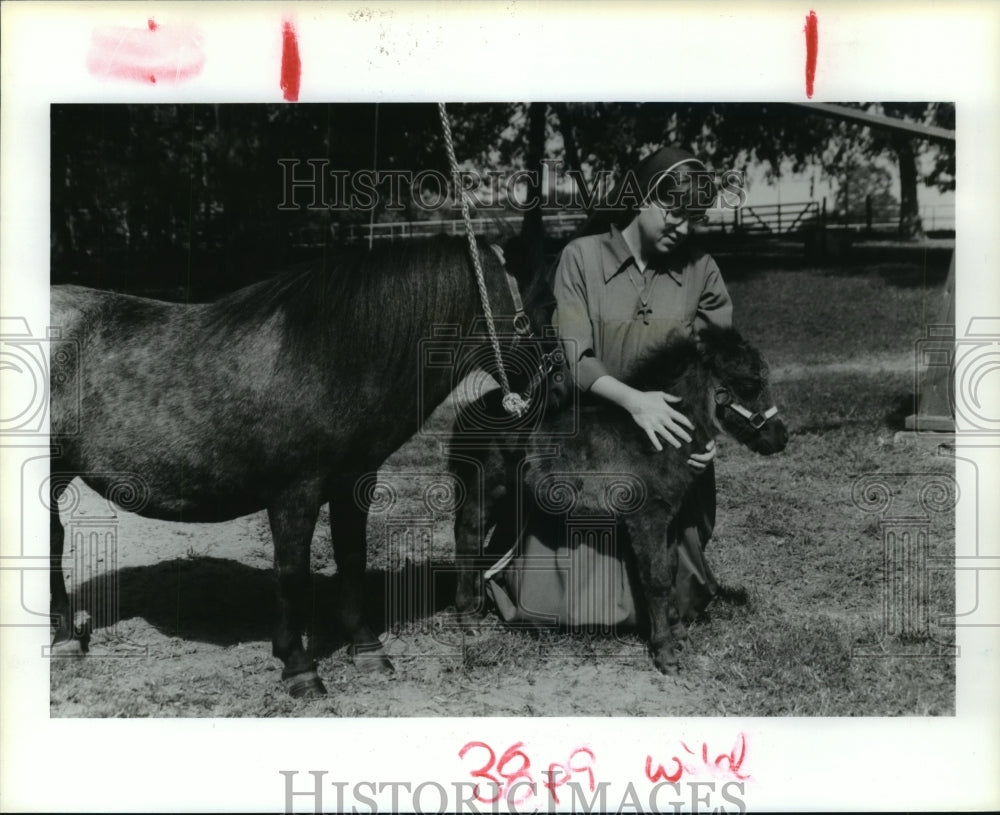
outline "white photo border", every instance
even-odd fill
[[[983,2],[921,3],[527,3],[503,2],[327,3],[3,3],[2,12],[0,139],[0,315],[25,317],[31,326],[47,326],[49,249],[49,105],[58,102],[280,102],[281,21],[294,20],[302,59],[301,101],[492,101],[504,99],[708,101],[806,101],[803,27],[811,9],[819,22],[819,55],[813,101],[876,100],[939,100],[957,103],[957,326],[960,333],[973,317],[1000,318],[1000,208],[991,184],[1000,180],[1000,7]],[[530,736],[538,755],[556,755],[577,744],[592,744],[605,756],[602,777],[621,785],[641,782],[644,754],[679,737],[728,745],[739,730],[752,740],[754,779],[744,798],[751,809],[1000,809],[999,627],[958,627],[957,716],[938,719],[585,719],[50,720],[48,666],[39,656],[48,630],[0,627],[0,807],[6,810],[272,811],[285,806],[283,770],[298,771],[297,788],[307,786],[309,770],[324,771],[328,780],[438,782],[448,787],[468,778],[455,753],[471,739],[506,745]],[[85,68],[91,31],[99,25],[144,25],[148,19],[198,25],[207,57],[203,73],[184,83],[149,85],[94,78]],[[979,494],[975,504],[959,501],[956,520],[959,549],[1000,563],[996,501],[999,439],[990,435],[958,452],[978,467],[978,486],[960,465],[956,474],[962,495]],[[17,518],[17,466],[2,448],[0,535],[5,558],[27,545],[47,554],[47,518]],[[19,589],[9,571],[0,571],[3,617],[19,602]],[[999,620],[998,597],[978,597],[984,619]],[[295,809],[312,810],[309,796],[296,799]],[[970,608],[975,598],[959,597],[958,608]],[[325,809],[336,807],[330,787]]]

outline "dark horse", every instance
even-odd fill
[[[73,286],[53,286],[51,293],[52,324],[61,330],[63,353],[51,383],[51,431],[53,439],[51,531],[51,602],[56,650],[86,651],[86,632],[74,632],[62,570],[64,534],[55,502],[75,475],[106,497],[149,517],[190,522],[225,521],[266,508],[273,536],[278,612],[272,652],[284,662],[283,679],[293,696],[326,692],[302,643],[308,590],[311,539],[321,505],[329,502],[335,559],[339,576],[339,618],[358,664],[391,670],[391,664],[361,613],[367,504],[355,485],[361,475],[371,472],[418,430],[421,421],[454,389],[454,369],[421,365],[421,343],[440,329],[457,345],[456,365],[470,354],[491,364],[474,273],[465,238],[440,238],[345,252],[319,268],[272,278],[206,304],[167,303]],[[511,291],[499,258],[484,244],[479,245],[490,301],[498,314],[513,315]],[[514,388],[531,373],[522,367],[510,373]],[[510,318],[498,327],[510,338]],[[123,482],[131,500],[121,501]]]
[[[465,482],[467,499],[455,516],[459,585],[456,603],[461,618],[467,622],[483,607],[479,571],[494,560],[482,554],[483,533],[496,525],[505,540],[511,540],[522,523],[512,516],[511,491],[521,489],[521,506],[529,513],[540,506],[548,513],[612,514],[623,524],[633,552],[640,591],[649,615],[649,641],[655,666],[664,673],[677,670],[676,642],[670,626],[678,620],[671,600],[677,565],[675,548],[665,546],[665,532],[697,475],[685,463],[691,453],[701,451],[720,428],[757,453],[768,455],[784,450],[789,434],[771,404],[766,367],[759,353],[734,330],[710,327],[701,331],[696,338],[674,333],[642,359],[624,376],[624,382],[642,391],[664,391],[683,398],[677,407],[695,424],[691,442],[677,448],[667,445],[658,453],[626,412],[608,402],[589,402],[577,410],[549,413],[535,429],[485,441],[464,430],[455,431],[451,464],[457,476]],[[497,394],[487,393],[475,408],[480,415],[497,414]]]

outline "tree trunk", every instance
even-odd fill
[[[560,128],[563,137],[566,169],[581,170],[579,152],[576,141],[576,137],[572,122],[572,117],[566,103],[561,103],[553,105],[559,118]],[[582,195],[586,195],[586,190],[580,188],[582,180],[578,172],[574,177],[578,192]]]
[[[904,136],[896,136],[893,141],[897,156],[900,175],[900,214],[898,231],[900,236],[906,238],[918,238],[923,237],[923,228],[919,212],[919,205],[917,193],[917,175],[916,158],[912,140]]]
[[[541,203],[543,161],[545,153],[545,132],[547,103],[531,102],[529,109],[529,137],[526,169],[535,174],[536,184],[529,184],[526,201],[529,205],[522,222],[521,235],[527,255],[528,269],[535,272],[543,268],[545,261],[545,237]]]

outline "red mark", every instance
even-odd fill
[[[670,772],[658,762],[654,771],[652,756],[647,754],[645,768],[646,778],[653,783],[664,781],[675,783],[686,773],[690,776],[708,775],[715,776],[730,776],[738,780],[746,780],[750,776],[741,772],[741,768],[746,756],[746,737],[742,732],[738,734],[733,749],[728,753],[721,753],[712,758],[709,753],[707,742],[703,742],[700,751],[693,750],[682,741],[680,743],[686,753],[694,757],[700,753],[701,763],[687,759],[683,760],[675,755],[669,760],[673,762],[675,772]]]
[[[153,84],[182,82],[200,74],[205,62],[201,33],[192,25],[161,26],[149,17],[146,29],[120,26],[107,26],[93,30],[87,61],[88,71],[96,77],[130,80]]]
[[[478,783],[474,790],[474,797],[483,803],[496,803],[503,794],[509,798],[519,778],[528,779],[520,786],[526,789],[530,798],[531,792],[530,758],[519,748],[524,746],[522,741],[510,746],[497,761],[495,753],[489,745],[483,742],[473,741],[464,745],[457,755],[461,758],[474,748],[484,749],[488,755],[486,763],[478,769],[470,771],[471,776],[488,781],[495,793],[489,798],[481,796]],[[507,766],[516,759],[520,763],[518,768],[511,773]],[[526,798],[514,799],[511,803],[523,803]],[[496,775],[491,773],[495,766]],[[498,774],[503,780],[497,778]]]
[[[664,780],[670,783],[674,783],[680,779],[683,773],[683,766],[680,761],[676,756],[672,758],[676,765],[676,772],[673,774],[668,773],[663,766],[658,764],[655,771],[652,770],[652,757],[647,755],[645,768],[646,776],[648,780],[655,783]]]
[[[504,798],[509,808],[523,803],[535,795],[536,786],[531,770],[531,761],[524,749],[524,742],[518,742],[512,745],[497,759],[495,751],[486,742],[472,741],[465,744],[458,753],[460,759],[473,750],[485,751],[485,764],[468,772],[473,778],[480,779],[473,791],[475,799],[486,804],[494,804]],[[566,763],[550,763],[547,771],[542,774],[548,779],[541,783],[549,792],[553,802],[560,803],[557,788],[569,781],[576,774],[585,774],[590,791],[594,792],[596,783],[593,764],[596,759],[593,751],[587,747],[578,747],[570,753]]]
[[[280,86],[286,101],[298,101],[301,75],[301,64],[296,33],[293,24],[289,21],[283,21],[283,39],[281,77]]]
[[[814,11],[810,11],[806,19],[805,31],[806,45],[806,93],[808,98],[812,98],[814,90],[814,85],[818,47],[818,20]]]
[[[740,768],[746,756],[746,742],[744,733],[740,733],[734,746],[730,753],[717,756],[714,763],[716,767],[720,768],[724,760],[728,765],[729,772],[738,779],[742,780],[748,778],[748,776],[740,774]]]
[[[595,777],[593,769],[595,754],[588,747],[580,747],[573,751],[565,764],[551,763],[545,774],[547,780],[543,782],[543,786],[549,790],[552,800],[557,804],[561,803],[557,791],[559,786],[568,783],[574,774],[581,773],[586,773],[588,788],[592,793],[595,789]]]

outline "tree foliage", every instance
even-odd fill
[[[308,190],[296,190],[297,207],[281,207],[287,191],[283,159],[300,160],[296,179],[309,175],[308,159],[328,161],[328,168],[348,175],[363,170],[449,173],[437,106],[430,104],[230,105],[53,105],[51,115],[52,279],[76,279],[128,288],[140,278],[164,287],[184,287],[197,277],[211,293],[264,276],[335,239],[334,228],[376,221],[455,216],[453,198],[436,214],[421,208],[403,175],[396,208],[383,186],[374,207],[312,207]],[[925,181],[946,189],[954,188],[954,150],[862,125],[817,116],[802,107],[784,104],[693,103],[535,103],[449,104],[456,154],[463,168],[479,170],[539,169],[543,159],[561,159],[568,168],[619,174],[662,144],[687,146],[718,170],[763,163],[773,173],[788,160],[798,170],[815,161],[833,175],[869,162],[879,155],[897,159],[904,184],[899,199],[914,217],[918,159],[925,152],[930,159]],[[953,128],[955,105],[942,103],[866,103],[857,106],[893,117]],[[534,242],[545,238],[540,219],[529,214],[523,226]]]

